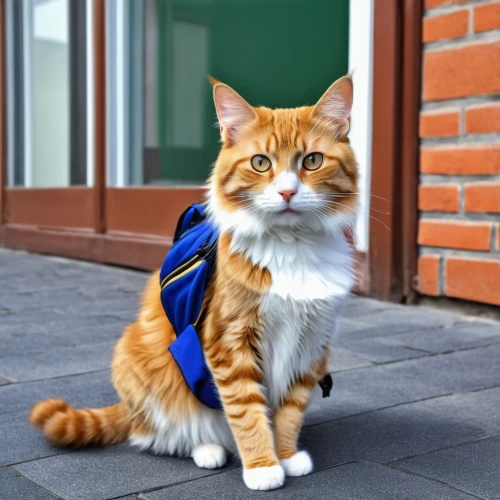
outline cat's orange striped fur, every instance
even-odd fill
[[[77,410],[62,400],[44,400],[33,407],[30,418],[49,441],[65,446],[109,445],[127,440],[158,453],[192,456],[200,467],[214,468],[224,465],[227,451],[237,451],[243,463],[245,484],[254,489],[270,489],[282,486],[285,476],[311,473],[312,463],[308,453],[297,451],[297,440],[313,387],[326,374],[330,343],[338,313],[353,283],[352,260],[343,232],[351,222],[357,191],[357,166],[346,135],[352,100],[351,77],[344,77],[331,86],[315,107],[284,109],[253,108],[228,86],[212,80],[223,144],[210,181],[208,208],[221,233],[218,245],[216,271],[207,292],[199,331],[207,362],[213,374],[225,411],[208,409],[192,395],[167,348],[176,337],[161,304],[158,272],[153,275],[146,286],[137,320],[127,327],[116,348],[112,366],[112,379],[122,402],[108,408]]]

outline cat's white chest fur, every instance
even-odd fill
[[[314,233],[294,235],[278,233],[247,241],[236,241],[233,246],[243,252],[256,264],[269,269],[272,279],[272,287],[262,298],[261,311],[264,321],[264,329],[262,350],[265,384],[270,405],[276,408],[285,395],[290,384],[299,376],[309,371],[313,363],[321,359],[335,329],[339,312],[354,284],[353,261],[350,248],[342,234],[330,235],[319,235]]]

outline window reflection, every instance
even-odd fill
[[[87,183],[86,77],[86,41],[85,37],[87,0],[5,0],[6,61],[7,65],[6,85],[7,89],[8,181],[9,185],[29,187],[65,187]]]

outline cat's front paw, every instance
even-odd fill
[[[287,476],[301,476],[309,474],[313,471],[313,463],[311,457],[307,451],[301,451],[296,453],[288,459],[279,460]]]
[[[256,490],[270,490],[279,488],[283,486],[285,479],[285,474],[281,465],[275,465],[273,466],[252,468],[252,469],[243,469],[243,478],[246,485],[249,489]]]
[[[217,444],[202,444],[195,447],[192,453],[192,458],[198,467],[208,469],[215,469],[223,467],[226,464],[227,458],[225,449],[221,446]]]

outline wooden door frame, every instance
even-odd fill
[[[26,189],[6,187],[7,160],[6,155],[5,35],[4,30],[5,0],[0,1],[0,245],[32,251],[151,269],[157,267],[171,243],[176,218],[183,206],[202,197],[204,188],[106,188],[106,99],[105,0],[93,0],[94,44],[94,167],[94,186],[32,190],[31,202],[26,202]],[[412,281],[416,274],[417,254],[418,121],[420,101],[420,77],[422,0],[374,0],[373,118],[371,192],[374,196],[370,203],[371,215],[387,226],[371,221],[369,235],[369,254],[362,269],[366,270],[361,291],[381,299],[411,302],[414,296]],[[77,212],[82,206],[90,207],[91,215]],[[146,222],[142,226],[138,221],[138,209]],[[57,206],[68,213],[54,215]]]
[[[374,47],[372,169],[371,193],[375,196],[371,199],[370,208],[371,217],[383,220],[388,228],[370,221],[369,255],[370,282],[369,294],[380,299],[408,303],[414,302],[415,296],[413,282],[417,272],[417,232],[418,210],[417,206],[419,153],[418,121],[419,117],[421,77],[421,42],[422,0],[375,0],[374,5]],[[388,213],[385,217],[381,213]]]

